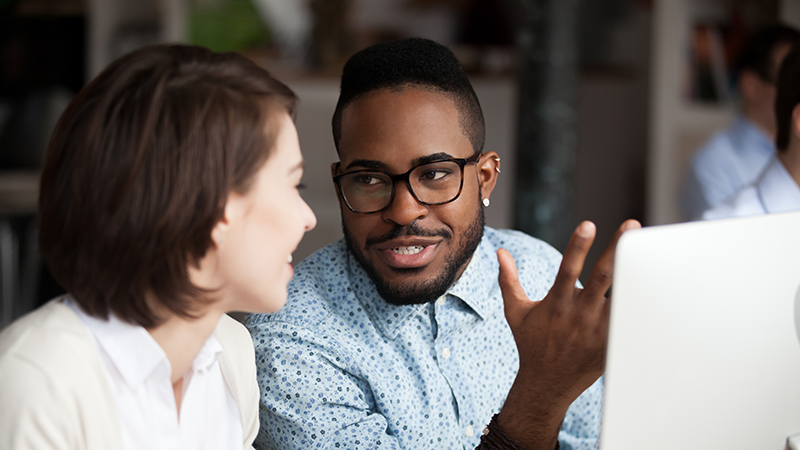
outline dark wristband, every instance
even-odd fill
[[[524,448],[508,436],[499,426],[497,422],[498,415],[496,413],[492,418],[488,426],[483,430],[479,445],[475,450],[525,450]],[[560,450],[560,444],[557,440],[555,450]]]

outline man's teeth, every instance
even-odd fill
[[[422,246],[411,246],[409,247],[401,247],[393,248],[392,251],[397,254],[404,255],[413,255],[419,253],[426,247]]]

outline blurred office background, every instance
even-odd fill
[[[504,169],[487,212],[488,226],[526,230],[560,247],[580,220],[589,219],[598,225],[601,248],[624,219],[635,218],[650,226],[681,221],[677,206],[677,190],[690,155],[706,138],[731,122],[737,98],[728,73],[738,45],[747,33],[763,24],[779,21],[800,25],[800,0],[69,0],[0,0],[0,326],[61,291],[42,267],[36,248],[36,201],[39,169],[49,134],[64,107],[81,86],[114,59],[140,46],[164,42],[183,42],[242,52],[286,82],[300,97],[297,126],[306,162],[305,196],[319,220],[295,254],[295,262],[341,236],[338,204],[330,177],[330,165],[337,160],[329,124],[338,94],[338,75],[346,59],[357,50],[384,40],[413,36],[429,37],[453,48],[472,80],[486,116],[487,134],[486,149],[499,152]],[[589,265],[600,255],[600,247],[591,253]]]

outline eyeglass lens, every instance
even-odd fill
[[[458,163],[450,161],[441,161],[415,167],[409,175],[410,188],[420,202],[428,204],[446,203],[453,200],[459,194],[462,178],[462,170]],[[345,198],[351,208],[358,212],[372,212],[381,210],[388,205],[392,197],[393,183],[390,176],[381,172],[355,172],[341,177],[341,188]]]

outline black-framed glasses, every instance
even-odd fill
[[[397,182],[404,181],[408,186],[411,193],[418,202],[424,205],[441,205],[457,200],[463,187],[463,179],[464,167],[468,164],[477,162],[482,155],[480,151],[467,158],[451,158],[428,162],[415,166],[405,173],[396,175],[372,169],[358,170],[334,176],[333,179],[346,206],[354,213],[373,213],[385,210],[392,203]]]

